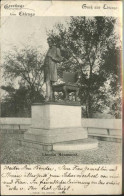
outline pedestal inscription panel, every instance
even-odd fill
[[[32,128],[40,128],[47,129],[62,128],[79,127],[81,127],[81,107],[79,106],[66,105],[48,104],[47,103],[43,105],[33,105],[32,108]]]

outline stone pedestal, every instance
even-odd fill
[[[68,128],[81,127],[81,107],[79,104],[71,105],[67,104],[65,105],[64,103],[60,105],[60,103],[52,102],[54,103],[48,102],[41,104],[34,104],[32,107],[32,128],[42,129],[46,129],[48,130],[53,129]]]
[[[24,134],[24,140],[21,142],[27,146],[31,146],[41,148],[45,150],[52,150],[53,148],[53,144],[61,142],[79,140],[86,138],[87,138],[87,131],[83,128],[81,126],[81,107],[80,105],[76,103],[72,104],[51,102],[46,102],[38,104],[33,104],[32,107],[32,121],[30,129]]]

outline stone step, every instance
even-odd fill
[[[64,142],[53,144],[53,150],[56,151],[74,151],[78,150],[76,151],[83,150],[87,150],[94,149],[98,147],[98,141],[94,139],[86,138],[88,139],[76,140],[72,141]]]
[[[29,148],[35,148],[40,150],[55,151],[72,151],[87,150],[96,149],[98,146],[98,141],[94,139],[92,139],[86,138],[88,139],[75,140],[66,142],[62,142],[51,144],[46,144],[42,143],[29,140],[18,140],[18,144]]]
[[[82,139],[87,138],[87,131],[81,127],[77,127],[73,128],[64,128],[64,129],[62,128],[46,130],[47,129],[40,129],[32,128],[24,134],[24,139],[27,140],[31,140],[33,141],[47,144],[48,143],[50,144],[60,142],[70,141],[74,140],[78,140]]]
[[[97,134],[88,134],[88,138],[92,138],[97,139],[102,141],[115,142],[121,143],[120,142],[122,141],[122,137],[121,136],[117,136],[113,135],[115,136],[111,135],[107,135]]]

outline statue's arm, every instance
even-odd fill
[[[63,56],[62,58],[60,50],[61,49],[57,48],[57,57],[59,62],[63,61]]]

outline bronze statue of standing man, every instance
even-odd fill
[[[44,80],[46,83],[46,96],[45,101],[53,101],[53,92],[52,87],[53,83],[57,81],[57,63],[61,62],[63,59],[61,55],[60,49],[54,44],[52,42],[50,38],[47,39],[47,40],[49,47],[48,51],[45,58],[44,65]]]

